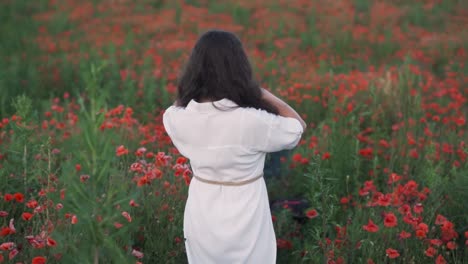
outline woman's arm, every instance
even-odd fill
[[[276,106],[279,111],[279,115],[284,117],[288,117],[297,119],[301,124],[304,130],[305,130],[306,126],[307,126],[305,122],[295,110],[282,100],[277,97],[270,92],[263,88],[262,89],[262,98],[267,101],[271,103],[272,105]]]

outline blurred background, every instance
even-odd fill
[[[210,28],[233,31],[243,41],[260,84],[285,100],[301,113],[309,126],[296,150],[269,154],[265,170],[278,244],[278,263],[463,263],[468,260],[468,207],[467,117],[468,106],[468,0],[225,0],[35,0],[1,0],[0,5],[0,195],[0,242],[13,242],[1,246],[0,262],[69,263],[186,263],[182,231],[182,215],[191,174],[187,163],[173,147],[162,126],[161,113],[174,101],[178,76],[198,36]]]

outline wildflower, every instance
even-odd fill
[[[136,156],[139,157],[143,156],[143,155],[147,150],[146,148],[142,147],[140,147],[140,149],[139,147],[135,153]]]
[[[28,212],[24,212],[22,215],[22,219],[26,221],[29,221],[33,216],[34,215]]]
[[[460,117],[459,117],[455,119],[455,123],[459,126],[463,126],[466,122],[465,118],[462,116]]]
[[[417,227],[416,233],[416,237],[421,238],[425,238],[427,233],[429,230],[428,226],[426,225],[428,224],[423,223],[419,223]]]
[[[326,160],[330,159],[331,155],[329,152],[325,152],[324,154],[323,152],[322,159],[322,160]]]
[[[277,238],[277,247],[280,249],[292,249],[292,243],[288,240],[283,239],[279,238],[278,240]]]
[[[42,256],[36,256],[38,257],[34,257],[32,260],[32,264],[45,264],[46,262],[46,258]]]
[[[362,156],[367,158],[372,157],[373,153],[373,149],[368,147],[369,148],[364,148],[359,150],[359,154]]]
[[[378,196],[377,204],[380,206],[389,206],[391,202],[391,194],[382,194]]]
[[[411,233],[407,232],[404,230],[400,232],[399,237],[401,239],[406,239],[410,237],[411,237]]]
[[[139,259],[143,258],[144,256],[145,255],[141,252],[137,250],[133,249],[131,253],[132,255]]]
[[[53,239],[49,237],[47,237],[47,245],[50,247],[55,247],[57,244],[57,242]]]
[[[318,216],[318,214],[316,210],[315,209],[311,209],[306,212],[306,216],[310,219],[312,219]]]
[[[3,242],[5,243],[0,244],[0,250],[7,251],[8,251],[14,248],[15,247],[15,243],[13,242]]]
[[[389,258],[393,259],[399,257],[400,255],[398,251],[392,248],[388,248],[387,250],[386,248],[386,253]]]
[[[399,181],[402,177],[399,175],[395,173],[391,173],[389,176],[389,178],[387,182],[389,184],[395,183],[395,182]]]
[[[78,221],[78,219],[76,215],[73,215],[71,218],[71,224],[76,224]]]
[[[350,199],[347,197],[343,197],[340,199],[340,203],[343,204],[348,204]]]
[[[8,202],[14,199],[13,195],[8,193],[7,192],[4,196],[4,201]]]
[[[447,263],[445,259],[444,259],[442,255],[439,254],[437,258],[436,257],[436,262],[434,263],[439,264],[445,264]]]
[[[447,249],[452,250],[456,249],[457,248],[457,244],[455,242],[451,241],[449,241],[446,245]]]
[[[29,209],[33,209],[37,207],[38,206],[38,202],[35,200],[31,200],[26,203],[26,207],[31,208]]]
[[[178,157],[176,161],[177,164],[181,164],[181,165],[187,162],[187,159],[184,157]]]
[[[439,214],[436,217],[436,219],[435,224],[437,225],[441,225],[447,221],[447,219],[443,216]]]
[[[397,220],[396,216],[392,213],[386,213],[384,219],[384,226],[389,227],[393,227],[397,226]]]
[[[125,211],[121,213],[123,214],[121,215],[125,218],[127,218],[125,219],[129,222],[132,222],[132,219],[129,213]]]
[[[421,214],[423,211],[423,207],[421,203],[417,203],[419,204],[414,205],[413,210],[416,214]]]
[[[24,195],[21,193],[15,193],[14,196],[14,198],[17,202],[22,203],[24,202]]]
[[[7,236],[11,234],[12,234],[16,233],[8,227],[2,227],[2,229],[0,229],[0,236],[3,237]]]
[[[81,175],[80,177],[80,181],[83,183],[87,181],[90,177],[89,175]]]
[[[433,257],[434,257],[437,252],[437,250],[435,248],[431,247],[429,247],[429,248],[425,250],[425,255],[432,258]]]
[[[370,219],[369,218],[368,224],[363,226],[363,229],[366,231],[371,232],[373,233],[378,231],[379,229],[379,227]]]
[[[129,203],[130,206],[134,207],[138,207],[140,205],[138,204],[132,199],[131,199]]]
[[[117,147],[116,151],[116,155],[119,156],[125,155],[129,153],[128,149],[126,149],[123,145],[119,145],[121,146]]]
[[[16,248],[15,248],[11,250],[8,255],[9,255],[9,260],[13,259],[19,252],[20,251]]]
[[[444,242],[439,239],[430,239],[430,241],[429,241],[431,245],[437,246],[441,246],[443,243]]]

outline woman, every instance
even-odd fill
[[[182,155],[189,159],[193,175],[185,208],[183,225],[186,250],[189,263],[201,264],[222,263],[257,263],[268,264],[276,262],[276,241],[265,182],[262,178],[266,153],[295,148],[306,126],[296,111],[272,94],[259,86],[253,79],[252,68],[239,39],[232,33],[216,30],[206,32],[200,37],[192,51],[188,62],[178,84],[178,94],[176,102],[166,110],[163,116],[164,126],[174,145]]]

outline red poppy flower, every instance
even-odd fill
[[[46,258],[42,256],[36,256],[38,257],[34,257],[32,260],[32,264],[45,264],[46,262]]]
[[[439,254],[437,258],[436,257],[436,262],[434,263],[439,264],[445,264],[447,263],[445,259],[444,259],[442,255]]]
[[[176,161],[176,164],[181,164],[181,165],[186,163],[187,161],[188,160],[184,157],[178,157]]]
[[[20,203],[23,203],[24,201],[24,195],[21,193],[15,193],[14,196],[15,200]]]
[[[312,219],[318,216],[318,212],[314,209],[311,209],[306,212],[306,216],[310,219]]]
[[[456,249],[457,248],[457,244],[455,242],[451,241],[449,241],[446,245],[447,249],[452,250]]]
[[[427,224],[423,223],[419,223],[417,227],[416,233],[416,237],[421,238],[425,238],[428,231],[428,227]]]
[[[4,200],[7,202],[8,202],[14,199],[13,195],[8,193],[7,192],[4,196]]]
[[[399,257],[400,255],[398,251],[394,249],[390,248],[388,248],[387,250],[386,248],[386,253],[389,258],[393,259]]]
[[[429,257],[434,257],[437,252],[437,250],[435,248],[431,247],[429,247],[429,248],[425,250],[425,255]]]
[[[403,231],[400,232],[399,237],[401,239],[406,239],[410,237],[411,237],[411,233],[407,232],[403,230]]]
[[[367,158],[372,157],[373,153],[373,149],[371,148],[362,148],[364,149],[360,149],[359,152],[360,155]]]
[[[22,219],[26,221],[29,221],[33,216],[34,215],[28,212],[24,212],[22,215]]]
[[[369,219],[368,224],[363,226],[363,228],[365,231],[372,232],[376,232],[380,229],[379,228],[371,219]]]
[[[462,116],[460,117],[459,117],[455,119],[455,123],[459,126],[463,126],[466,122],[465,118]]]
[[[139,157],[143,156],[143,155],[147,150],[146,148],[142,147],[140,147],[140,149],[139,147],[135,153],[136,156]]]
[[[277,247],[280,249],[292,249],[292,243],[288,240],[283,239],[279,238],[278,240],[277,238]]]
[[[423,211],[423,205],[421,203],[417,203],[419,204],[414,205],[413,210],[416,214],[421,214]]]
[[[439,214],[436,217],[436,219],[435,224],[437,225],[441,225],[447,221],[447,219],[443,216]]]
[[[15,243],[11,242],[5,242],[1,244],[0,245],[0,250],[7,251],[8,251],[15,247]]]
[[[122,216],[127,219],[128,222],[132,222],[132,219],[129,213],[124,211],[123,213],[122,211]]]
[[[26,205],[28,208],[33,209],[37,207],[38,206],[38,202],[35,200],[31,200],[27,202]]]
[[[125,155],[129,153],[128,149],[127,149],[122,145],[118,147],[117,147],[116,151],[116,155],[119,156]]]
[[[141,252],[137,250],[133,249],[131,253],[132,255],[139,259],[143,258],[144,256],[145,255]]]
[[[391,173],[389,176],[389,178],[387,182],[389,184],[395,183],[395,182],[399,181],[402,177],[399,175],[395,173]]]
[[[87,181],[90,177],[89,175],[81,175],[80,177],[80,181],[83,183]]]
[[[322,159],[322,160],[326,160],[330,159],[331,155],[329,152],[325,152],[324,154],[323,152]]]
[[[397,220],[396,216],[392,213],[386,213],[384,219],[384,226],[389,227],[393,227],[397,226]]]
[[[71,216],[71,224],[76,224],[78,221],[78,219],[76,215],[72,215],[74,216]]]
[[[348,204],[350,200],[349,197],[343,197],[340,199],[340,203],[343,204]]]
[[[430,239],[430,241],[429,241],[431,245],[437,246],[441,246],[443,243],[443,241],[439,239]]]
[[[391,202],[391,194],[380,194],[378,197],[377,204],[380,206],[389,206]]]
[[[11,250],[8,255],[9,256],[9,260],[13,259],[19,252],[19,250],[15,248]]]
[[[0,236],[4,237],[10,235],[10,234],[14,234],[15,232],[8,227],[2,227],[2,229],[0,231]]]
[[[47,237],[47,245],[50,247],[55,247],[57,244],[57,242],[53,239],[49,237]]]

